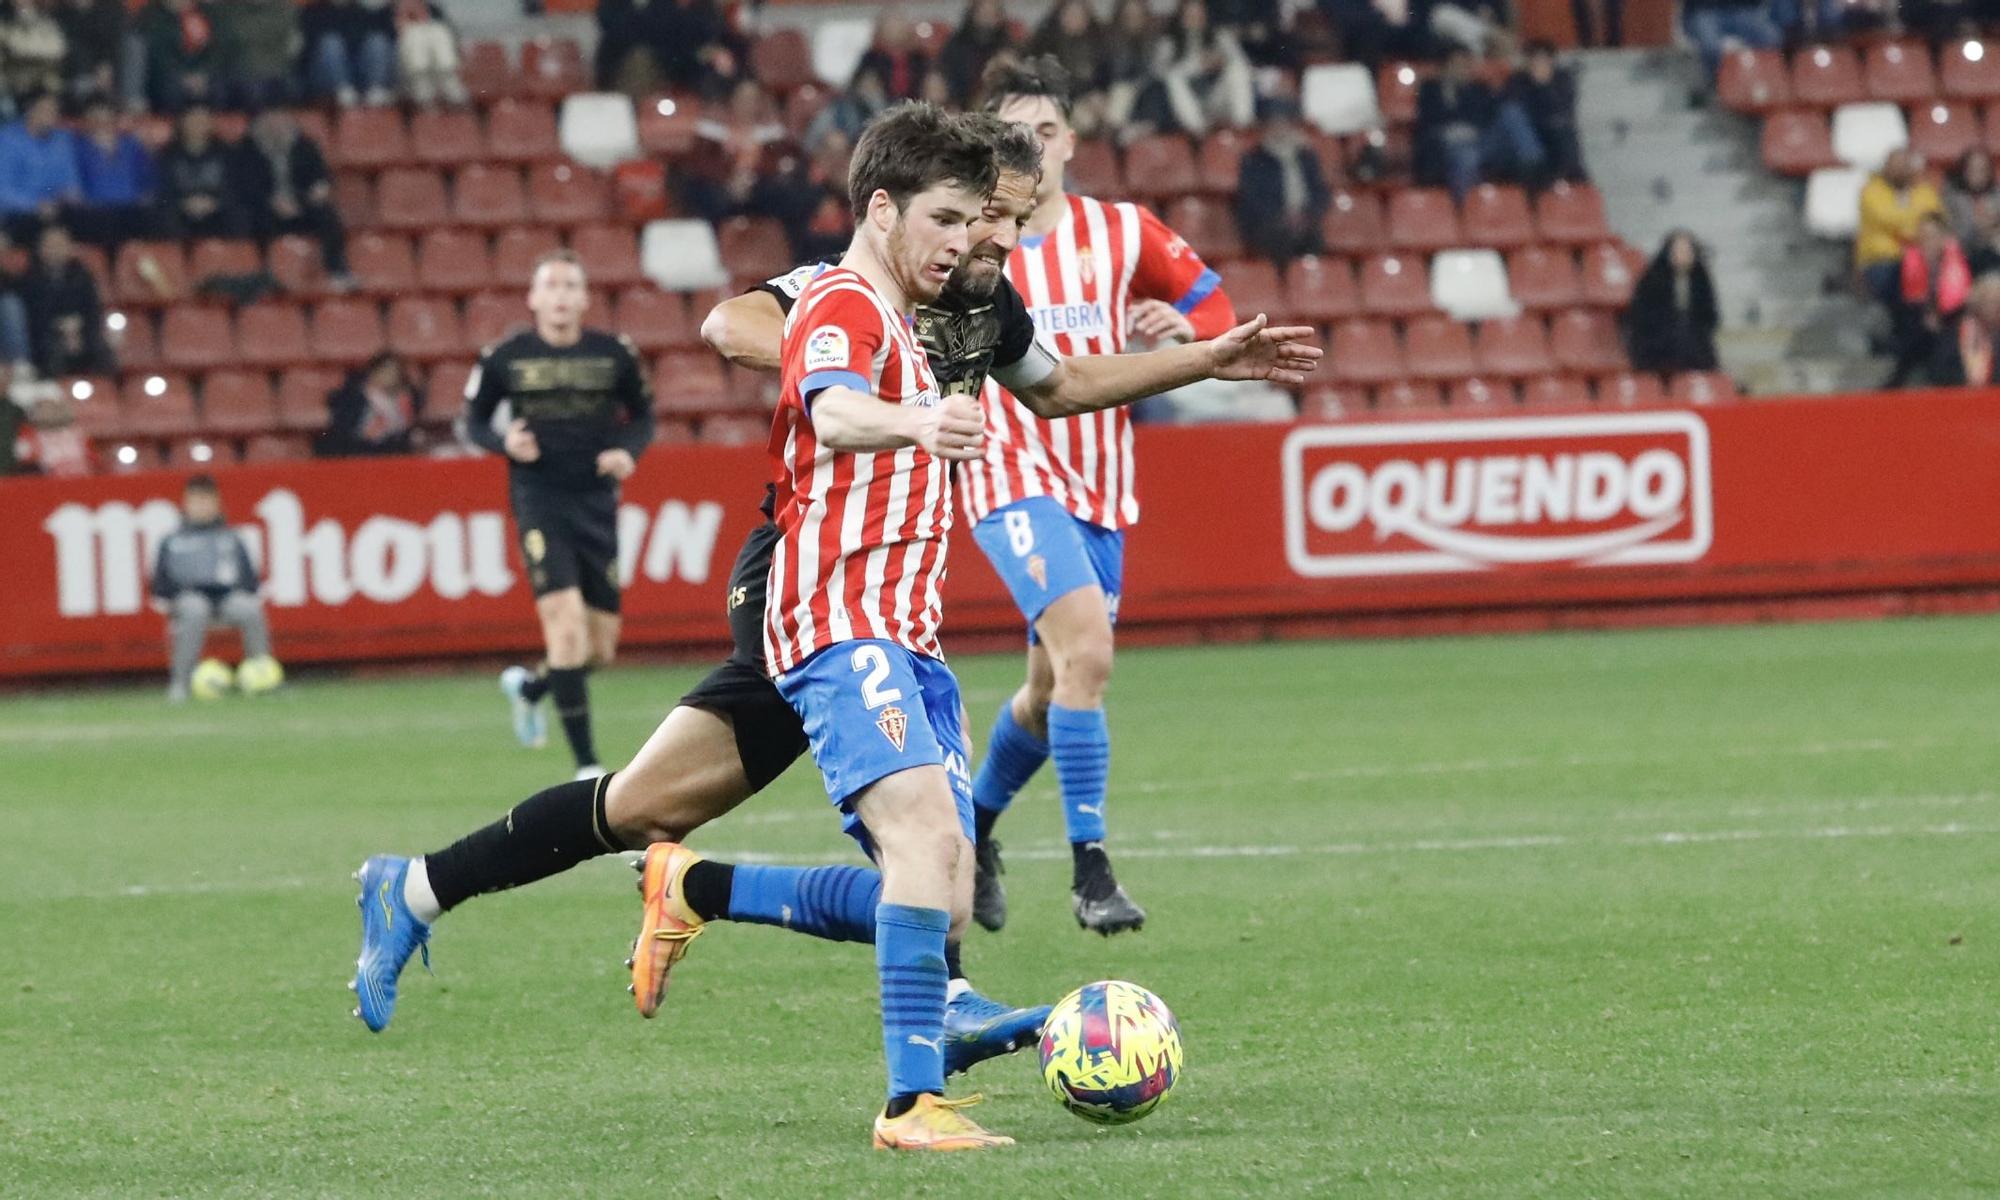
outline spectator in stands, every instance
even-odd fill
[[[771,96],[757,80],[746,78],[737,83],[723,116],[702,118],[695,126],[697,145],[679,179],[683,206],[715,223],[743,211],[759,181],[776,173],[776,154],[788,137]]]
[[[779,220],[790,240],[793,257],[797,260],[837,259],[852,239],[853,227],[850,207],[847,202],[846,180],[852,144],[840,130],[829,130],[811,156],[795,152],[783,154],[775,173],[760,179],[753,189],[745,211]]]
[[[1100,26],[1087,0],[1062,0],[1052,8],[1027,42],[1027,52],[1031,57],[1052,56],[1068,71],[1074,97],[1071,123],[1081,137],[1095,136],[1104,124],[1102,93],[1108,82],[1109,48],[1106,31]]]
[[[1585,47],[1597,46],[1618,47],[1623,46],[1623,14],[1624,0],[1571,0],[1571,8],[1578,45]]]
[[[1501,123],[1501,105],[1492,91],[1477,75],[1477,61],[1470,51],[1458,47],[1448,55],[1442,72],[1419,87],[1415,136],[1418,180],[1426,184],[1447,186],[1458,199],[1479,183],[1487,166],[1498,165],[1508,154],[1507,141],[1508,127]]]
[[[1703,247],[1689,230],[1677,230],[1669,234],[1636,285],[1623,321],[1630,360],[1635,370],[1665,374],[1716,369],[1718,360],[1713,338],[1719,325],[1719,310]]]
[[[1279,0],[1211,0],[1209,17],[1218,27],[1230,30],[1254,67],[1274,67],[1296,73],[1302,62],[1287,28],[1286,5]]]
[[[430,107],[441,101],[453,105],[464,105],[469,99],[460,75],[460,59],[456,36],[441,8],[430,0],[396,0],[394,9],[398,52],[404,87],[411,102],[421,107]]]
[[[1506,119],[1523,120],[1535,143],[1532,152],[1520,155],[1529,161],[1540,161],[1542,177],[1527,182],[1541,183],[1551,179],[1582,181],[1585,177],[1576,113],[1576,86],[1572,72],[1558,62],[1554,45],[1544,41],[1529,43],[1524,64],[1510,76],[1502,105],[1515,107],[1519,114],[1508,114]]]
[[[1348,56],[1376,70],[1386,58],[1430,58],[1433,50],[1428,18],[1429,0],[1319,0],[1319,8],[1329,23],[1339,31]]]
[[[2000,382],[2000,272],[1977,276],[1961,315],[1946,328],[1950,331],[1933,342],[1933,355],[1924,370],[1924,381],[1933,386],[1989,386]]]
[[[1887,304],[1895,304],[1904,250],[1916,236],[1918,225],[1925,215],[1944,212],[1939,192],[1922,176],[1920,161],[1907,149],[1890,152],[1879,172],[1868,180],[1862,191],[1855,254],[1856,266],[1870,295]]]
[[[733,29],[721,5],[711,0],[601,0],[598,9],[600,32],[597,66],[601,83],[636,96],[664,88],[697,91],[707,98],[722,97],[745,73],[748,45]]]
[[[1990,153],[1981,147],[1974,147],[1965,153],[1956,167],[1946,178],[1942,196],[1954,235],[1969,247],[1986,242],[1990,232],[2000,221],[2000,179],[1996,179],[1994,161]]]
[[[55,95],[43,92],[26,100],[22,117],[0,129],[0,220],[15,241],[31,241],[42,223],[57,219],[81,198],[73,134],[58,123],[58,107]]]
[[[1900,265],[1898,304],[1894,306],[1895,365],[1885,387],[1901,387],[1935,357],[1935,343],[1966,303],[1972,287],[1972,273],[1957,239],[1953,237],[1943,216],[1932,212],[1921,219],[1917,237],[1906,249]]]
[[[212,113],[205,103],[191,103],[181,115],[174,138],[167,144],[159,158],[158,224],[162,231],[173,237],[240,237],[247,233],[248,225],[235,184],[234,148],[215,136]]]
[[[222,65],[221,47],[215,33],[213,10],[201,0],[149,0],[137,14],[133,27],[138,49],[129,58],[125,84],[128,102],[136,109],[176,113],[194,100],[212,101],[216,72]]]
[[[942,71],[953,103],[960,105],[969,103],[989,61],[1008,46],[1012,38],[1002,0],[972,0],[964,20],[940,50],[938,65]]]
[[[351,107],[360,102],[375,107],[391,103],[395,53],[391,15],[386,8],[369,7],[354,0],[311,0],[301,12],[299,22],[314,95],[322,99],[330,98],[343,107]]]
[[[0,233],[0,371],[10,370],[14,379],[27,378],[33,375],[33,339],[30,321],[24,298],[25,278],[12,267],[17,258],[14,246],[4,233]],[[0,378],[0,390],[9,381],[4,378]],[[5,403],[5,397],[0,395],[0,405]]]
[[[238,149],[232,177],[247,215],[250,231],[264,241],[288,233],[304,233],[319,241],[325,270],[337,288],[344,289],[352,283],[346,256],[344,225],[333,203],[331,171],[321,150],[312,138],[302,134],[289,110],[272,109],[258,115]]]
[[[1288,97],[1268,99],[1261,104],[1260,142],[1242,157],[1236,204],[1238,225],[1244,245],[1282,269],[1297,255],[1323,253],[1322,223],[1332,195],[1321,161],[1303,133],[1298,103]]]
[[[189,682],[212,622],[231,626],[241,631],[246,658],[265,657],[270,653],[268,628],[258,592],[258,579],[244,542],[225,522],[216,483],[212,477],[199,474],[187,482],[182,498],[182,524],[161,542],[150,585],[155,608],[168,618],[171,651],[168,699],[173,703],[187,700]]]
[[[63,30],[66,50],[63,68],[66,95],[79,101],[94,96],[117,96],[127,50],[128,9],[123,0],[59,0],[53,14]]]
[[[1215,27],[1209,20],[1207,0],[1182,0],[1163,43],[1164,49],[1158,73],[1179,129],[1197,137],[1218,125],[1235,128],[1247,126],[1255,120],[1255,97],[1250,64],[1232,31]]]
[[[77,256],[71,236],[61,225],[52,223],[42,230],[30,268],[20,284],[29,329],[33,363],[43,376],[110,374],[118,367],[104,336],[104,314],[98,288],[89,270]]]
[[[123,128],[109,94],[96,94],[87,103],[81,136],[75,140],[75,155],[81,195],[79,206],[68,216],[72,229],[81,240],[106,247],[112,254],[125,239],[146,237],[152,232],[158,173],[152,154],[135,134]]]
[[[1163,38],[1145,0],[1121,0],[1114,11],[1105,40],[1103,130],[1125,142],[1151,134],[1172,121],[1171,109],[1155,69]]]
[[[804,140],[808,151],[816,153],[829,137],[837,135],[850,145],[873,118],[888,107],[891,102],[880,66],[864,60],[857,69],[848,88],[818,113],[806,130]]]
[[[227,83],[224,101],[252,111],[275,105],[289,104],[297,98],[294,85],[294,56],[299,37],[298,9],[295,0],[225,0],[216,10],[217,36],[222,45]]]
[[[67,82],[63,70],[67,55],[67,39],[61,24],[43,7],[43,0],[13,0],[11,16],[0,24],[0,61],[4,61],[5,91],[18,102],[23,97],[44,92],[61,96]]]
[[[930,58],[918,42],[911,21],[899,6],[891,5],[884,8],[878,17],[871,46],[862,56],[850,85],[857,81],[864,70],[876,72],[888,97],[894,102],[917,98],[924,77],[931,65]]]
[[[341,386],[328,395],[329,423],[315,439],[312,451],[322,457],[405,454],[422,450],[421,399],[401,361],[392,352],[380,351],[348,376]]]
[[[926,74],[920,86],[918,99],[942,107],[950,108],[958,102],[954,99],[949,78],[941,68],[934,65]]]
[[[1683,27],[1694,45],[1706,79],[1711,85],[1716,78],[1723,53],[1732,44],[1753,49],[1777,49],[1783,41],[1780,27],[1772,17],[1770,0],[1683,0]]]

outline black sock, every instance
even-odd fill
[[[587,668],[551,668],[548,673],[548,687],[578,768],[597,765],[598,761],[592,736],[586,680]]]
[[[905,1093],[892,1097],[888,1102],[885,1109],[885,1116],[891,1119],[904,1115],[914,1107],[919,1096],[926,1093]]]
[[[1003,810],[995,810],[974,806],[976,840],[983,843],[990,840],[992,828]]]
[[[424,858],[432,890],[446,912],[473,896],[513,888],[552,876],[590,859],[624,849],[605,821],[604,801],[611,776],[556,785],[526,799],[501,819]]]
[[[966,978],[961,964],[961,943],[947,941],[944,952],[944,959],[948,974],[948,980],[962,980]]]
[[[544,663],[531,669],[529,678],[522,686],[520,693],[522,699],[531,704],[538,703],[549,690],[548,668]]]
[[[733,886],[734,866],[704,859],[692,863],[681,879],[682,901],[705,921],[726,916]]]
[[[1071,842],[1073,858],[1073,890],[1099,889],[1108,893],[1113,877],[1108,858],[1100,841]]]

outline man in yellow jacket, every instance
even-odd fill
[[[1921,162],[1905,149],[1891,152],[1879,172],[1869,179],[1861,192],[1859,221],[1855,247],[1856,266],[1872,295],[1888,303],[1894,299],[1901,258],[1926,215],[1944,212],[1938,190],[1921,175]]]

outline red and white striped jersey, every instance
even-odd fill
[[[947,539],[953,521],[949,464],[917,448],[865,453],[831,451],[816,439],[810,400],[827,387],[844,386],[898,405],[938,404],[939,392],[925,354],[914,342],[906,322],[861,275],[849,268],[827,270],[805,287],[787,318],[782,353],[782,392],[769,443],[775,489],[774,519],[781,533],[770,567],[764,634],[767,667],[775,677],[831,644],[862,638],[886,639],[922,655],[941,657],[938,641]]]
[[[1203,309],[1196,319],[1197,336],[1210,337],[1227,329],[1233,318],[1216,276],[1184,241],[1148,210],[1129,202],[1110,203],[1070,194],[1067,211],[1050,234],[1022,244],[1008,260],[1007,275],[1023,297],[1039,332],[1062,356],[1116,354],[1125,348],[1128,302],[1156,298],[1188,313]],[[976,522],[997,508],[1031,496],[1051,496],[1079,518],[1114,530],[1138,520],[1130,419],[1123,407],[1050,421],[1040,418],[997,384],[989,381],[982,395],[989,444],[984,460],[961,465],[961,485],[969,519]]]

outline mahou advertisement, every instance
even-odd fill
[[[1144,521],[1130,530],[1120,628],[1169,636],[1194,626],[1358,615],[1445,614],[2000,586],[2000,397],[1967,391],[1747,402],[1722,407],[1327,424],[1142,427],[1136,437]],[[226,513],[252,546],[280,657],[300,663],[530,651],[538,639],[499,460],[399,458],[246,467],[219,473]],[[151,472],[110,478],[0,480],[0,554],[8,565],[0,677],[160,669],[163,627],[146,602],[153,553],[175,521],[180,474]],[[769,474],[761,449],[674,446],[649,451],[623,494],[619,527],[628,645],[706,649],[724,642],[724,582]],[[952,538],[943,639],[1019,635],[1021,619],[964,529]]]

